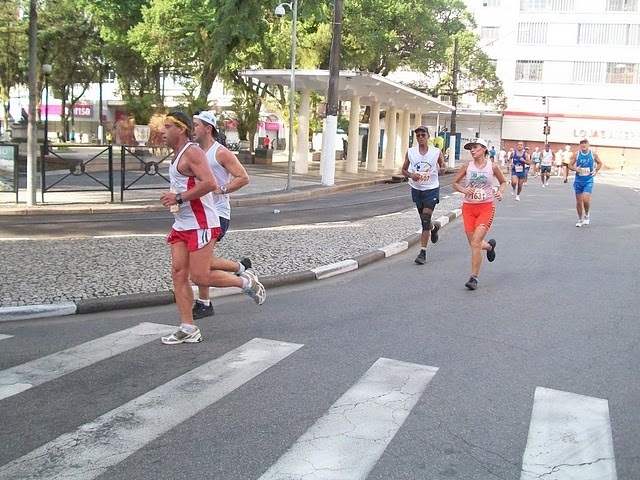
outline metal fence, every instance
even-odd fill
[[[164,189],[170,181],[168,172],[172,154],[172,150],[167,148],[155,147],[139,147],[121,146],[121,158],[120,201],[124,202],[124,195],[125,191],[156,189]]]
[[[170,182],[168,171],[173,150],[163,147],[74,145],[70,147],[62,145],[52,145],[45,156],[43,147],[40,158],[41,189],[42,203],[45,203],[45,192],[84,192],[109,191],[110,201],[114,203],[115,191],[120,190],[120,203],[125,201],[125,192],[157,189],[166,189]],[[120,173],[119,178],[114,175],[114,155],[116,159],[119,153]]]

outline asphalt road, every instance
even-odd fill
[[[304,470],[310,478],[427,479],[636,478],[640,470],[639,371],[640,340],[638,282],[640,218],[640,195],[635,190],[598,184],[590,227],[575,228],[571,186],[557,183],[547,189],[528,187],[520,203],[509,197],[499,205],[491,234],[498,241],[496,262],[483,264],[477,292],[464,289],[469,270],[469,249],[459,220],[443,230],[424,267],[414,264],[411,250],[340,276],[321,281],[270,290],[267,302],[259,308],[244,296],[224,297],[217,303],[216,316],[200,323],[205,340],[200,345],[161,346],[157,334],[129,351],[117,352],[123,343],[104,336],[146,322],[175,326],[175,306],[161,307],[0,325],[0,370],[44,359],[43,370],[54,370],[50,380],[0,400],[3,427],[0,432],[0,478],[71,478],[99,478],[217,479],[300,478]],[[59,363],[45,356],[103,338],[104,346],[93,345]],[[549,430],[559,434],[542,442],[547,454],[531,452],[530,433]],[[38,367],[24,366],[24,377],[11,377],[11,388],[37,383]],[[551,412],[571,412],[540,425],[535,413],[544,406],[544,394]],[[522,463],[529,453],[535,455],[544,473],[530,474],[536,466]],[[565,430],[575,419],[585,437]],[[64,365],[89,361],[75,371],[64,372]],[[103,350],[114,356],[101,360],[94,358]],[[595,444],[597,457],[582,457]]]
[[[412,207],[410,188],[405,182],[397,184],[381,184],[359,189],[342,191],[309,199],[277,204],[233,207],[231,229],[259,228],[324,222],[349,221],[397,212]],[[17,216],[0,216],[0,238],[53,238],[104,235],[151,234],[166,233],[172,222],[172,215],[167,211],[146,211],[127,213],[105,213]],[[452,176],[443,177],[441,190],[442,194],[450,193]]]

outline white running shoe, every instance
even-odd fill
[[[516,195],[515,200],[516,201],[520,201],[520,195]]]
[[[545,188],[545,184],[543,183],[541,187],[541,188]]]
[[[512,188],[511,193],[512,196],[515,195],[515,189],[513,189]]]
[[[263,285],[259,281],[257,276],[254,272],[250,270],[245,270],[239,277],[245,278],[249,281],[249,285],[245,291],[251,298],[253,298],[257,305],[262,305],[266,299],[266,291]]]
[[[166,345],[172,345],[186,343],[197,343],[202,341],[202,337],[199,328],[195,327],[195,332],[189,332],[180,327],[176,332],[166,337],[161,337],[161,342]]]
[[[545,186],[548,186],[549,185],[549,181],[548,180],[545,182]]]
[[[582,220],[580,220],[576,223],[576,227],[580,228],[580,226],[581,228],[583,224]]]
[[[583,225],[589,225],[590,223],[590,218],[589,214],[586,214],[584,217],[583,221]]]

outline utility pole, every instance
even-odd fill
[[[37,73],[37,0],[30,0],[29,27],[29,51],[28,74],[29,96],[29,110],[27,132],[27,205],[31,206],[37,203],[36,197],[37,190],[37,124],[36,105],[37,83],[36,79]]]
[[[330,64],[327,96],[326,119],[325,135],[323,140],[322,157],[322,177],[321,184],[329,186],[334,185],[335,171],[335,159],[337,127],[337,119],[339,107],[338,96],[338,88],[340,65],[341,33],[343,14],[343,0],[334,0],[333,29],[330,57]]]
[[[459,55],[458,38],[456,37],[454,41],[453,68],[452,77],[451,103],[454,109],[451,113],[451,115],[449,145],[449,167],[453,168],[455,167],[456,153],[456,129],[457,99],[458,93],[457,88],[458,84],[459,64]]]

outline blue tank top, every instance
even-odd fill
[[[523,151],[522,155],[519,156],[517,150],[513,152],[512,159],[512,172],[520,173],[525,171],[524,170],[526,164],[524,161],[524,157],[526,153],[526,152]]]
[[[590,149],[585,155],[581,150],[578,153],[576,160],[576,167],[579,169],[576,173],[575,180],[579,182],[586,182],[593,181],[593,176],[592,178],[591,173],[594,169],[595,160]]]

